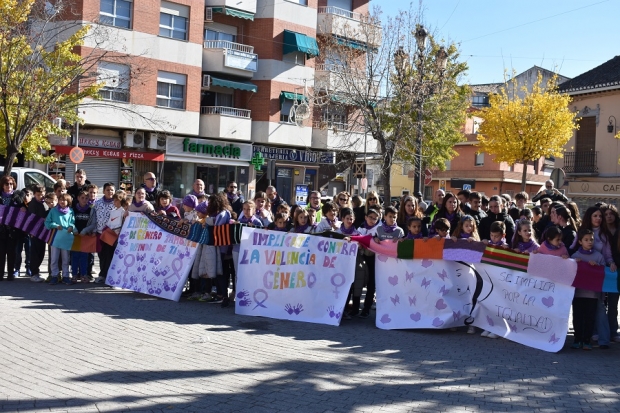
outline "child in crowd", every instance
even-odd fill
[[[491,246],[502,247],[506,248],[509,247],[507,243],[505,238],[506,234],[506,226],[504,222],[500,221],[496,221],[491,224],[490,231],[490,240],[483,240],[482,242],[486,243]]]
[[[367,288],[363,309],[359,317],[362,318],[368,318],[374,300],[374,296],[376,288],[375,279],[375,253],[367,249],[362,249],[367,269],[368,279],[366,288]],[[375,236],[380,223],[381,213],[379,207],[369,207],[367,210],[364,224],[359,229],[360,235],[370,235]]]
[[[520,211],[519,218],[521,220],[526,220],[533,221],[533,215],[532,210],[528,209],[530,208],[525,208]]]
[[[460,220],[454,232],[454,236],[450,237],[453,241],[457,241],[459,239],[465,239],[469,241],[480,241],[478,233],[475,219],[470,215],[464,215]]]
[[[295,211],[293,225],[291,232],[300,233],[312,233],[315,226],[310,223],[310,216],[309,211],[303,208],[297,208]]]
[[[32,274],[31,281],[36,282],[41,282],[44,280],[40,275],[40,265],[41,265],[45,255],[45,247],[46,243],[37,237],[31,237],[30,262],[30,267]],[[33,192],[33,199],[28,206],[28,211],[36,216],[40,218],[46,218],[47,212],[44,200],[45,194],[45,188],[41,185],[36,184],[32,186]]]
[[[86,189],[88,193],[88,205],[92,207],[93,207],[95,202],[96,202],[98,194],[98,186],[94,184],[91,184],[87,185]]]
[[[45,194],[44,202],[46,207],[46,211],[45,216],[46,218],[48,215],[50,210],[56,207],[58,198],[54,192],[49,192]],[[52,277],[51,274],[51,247],[48,243],[47,247],[48,257],[48,268],[49,274],[45,282],[50,282]],[[60,272],[60,266],[59,270]],[[59,264],[60,265],[60,261]]]
[[[177,207],[172,205],[173,198],[171,194],[168,190],[164,190],[159,193],[157,200],[157,206],[156,210],[158,214],[177,220],[181,218],[180,212]]]
[[[540,246],[536,241],[535,236],[533,232],[533,226],[531,220],[518,220],[516,224],[515,232],[512,243],[512,247],[514,251],[521,253],[529,254],[537,250]]]
[[[206,274],[211,279],[216,278],[215,283],[217,292],[216,295],[203,295],[199,301],[222,304],[222,308],[229,305],[228,287],[230,282],[230,278],[235,276],[232,255],[232,249],[227,246],[215,247],[207,245],[202,257],[205,271],[201,270],[201,274]],[[208,225],[218,226],[229,224],[231,217],[230,213],[231,209],[226,195],[222,193],[210,195],[207,210],[208,217],[206,221]]]
[[[31,267],[31,239],[30,235],[20,230],[15,230],[14,235],[16,239],[16,247],[13,277],[19,277],[22,260],[22,250],[25,254],[25,265],[26,275],[30,277],[32,276]],[[23,202],[22,211],[26,211],[33,198],[33,191],[29,188],[24,188],[21,192],[23,195]]]
[[[114,207],[110,213],[108,221],[106,224],[107,227],[112,230],[118,234],[120,234],[125,214],[125,208],[123,208],[123,202],[126,201],[126,195],[124,191],[120,190],[113,195],[113,203]]]
[[[435,237],[438,238],[450,238],[450,222],[445,218],[440,218],[435,221],[434,227],[436,233]]]
[[[408,233],[405,239],[413,240],[418,239],[423,239],[424,237],[422,233],[422,219],[415,216],[408,219],[407,224]]]
[[[96,216],[96,212],[88,205],[89,197],[87,191],[81,191],[78,196],[78,203],[75,205],[74,212],[75,219],[74,234],[89,235],[95,232],[97,227]],[[86,283],[90,282],[88,275],[88,271],[89,253],[76,251],[71,252],[72,274],[75,282],[80,276],[82,283]]]
[[[197,213],[195,209],[198,204],[198,201],[196,196],[190,194],[184,197],[182,206],[184,213],[182,221],[186,223],[192,224],[196,221],[198,217]]]
[[[578,288],[576,288],[572,304],[573,313],[574,342],[570,348],[577,349],[592,350],[592,346],[590,342],[596,320],[597,301],[601,298],[602,293]],[[571,257],[577,261],[587,261],[591,266],[598,265],[605,266],[606,262],[602,254],[594,249],[594,234],[592,230],[583,228],[578,233],[578,242],[580,247]]]
[[[60,231],[64,231],[73,232],[73,229],[75,221],[73,212],[69,206],[72,201],[72,197],[67,194],[63,194],[58,199],[58,206],[50,210],[45,222],[45,227],[51,230],[56,229]],[[59,257],[62,257],[62,281],[64,284],[71,285],[71,281],[69,275],[69,251],[52,246],[51,249],[51,277],[50,285],[54,285],[58,283],[59,272],[58,265]]]
[[[289,228],[287,224],[287,216],[286,214],[282,212],[277,212],[274,217],[274,222],[269,226],[274,226],[270,229],[277,231],[288,232]]]
[[[329,201],[321,206],[322,220],[316,227],[314,231],[315,233],[319,233],[327,231],[334,231],[338,229],[341,224],[336,217],[337,207],[333,202]]]
[[[385,240],[391,240],[395,242],[404,236],[403,230],[396,224],[396,220],[397,212],[396,208],[392,206],[385,207],[384,221],[381,225],[377,227],[376,234],[374,237],[375,241],[378,242]]]
[[[285,219],[285,225],[286,231],[290,231],[292,227],[292,220],[289,214],[290,209],[288,205],[286,204],[282,204],[277,207],[277,211],[275,215],[274,216],[274,222],[270,223],[267,229],[273,230],[276,229],[276,222],[275,224],[277,214],[279,213],[284,215]]]
[[[198,244],[193,266],[191,271],[190,286],[191,295],[188,298],[188,300],[199,300],[207,291],[207,277],[201,277],[200,267],[202,262],[202,256],[203,250],[206,245]],[[207,202],[201,202],[196,205],[195,210],[197,217],[196,222],[200,224],[204,227],[206,226],[207,212]],[[209,287],[209,292],[212,285],[212,281]]]
[[[350,289],[347,304],[352,298],[352,306],[350,310],[344,312],[343,317],[345,319],[350,319],[355,316],[359,315],[360,311],[361,296],[364,285],[367,281],[367,268],[362,251],[359,248],[356,259],[355,276],[354,281]],[[354,227],[355,215],[351,208],[345,207],[340,210],[340,216],[342,223],[336,232],[349,236],[360,235],[360,231]]]
[[[256,206],[256,210],[255,214],[262,222],[264,227],[268,227],[271,222],[273,221],[269,205],[269,201],[265,192],[259,191],[255,193],[254,202]]]
[[[54,184],[53,189],[59,203],[61,195],[67,194],[67,190],[63,180],[59,180]]]
[[[541,253],[542,254],[558,256],[564,258],[570,258],[566,247],[562,241],[562,232],[560,228],[554,225],[549,227],[545,230],[543,243],[539,247],[535,252]]]
[[[238,222],[253,227],[262,228],[263,226],[262,222],[255,214],[256,206],[254,202],[250,200],[243,202],[242,209],[242,215],[238,218]]]

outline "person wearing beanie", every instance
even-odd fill
[[[197,213],[195,209],[198,204],[198,201],[196,196],[190,194],[185,196],[182,204],[184,213],[183,217],[183,221],[192,224],[197,221],[198,217]]]

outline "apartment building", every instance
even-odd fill
[[[101,92],[101,101],[94,106],[89,102],[79,110],[85,124],[68,140],[49,137],[59,160],[48,170],[71,181],[76,167],[66,156],[71,146],[77,143],[85,150],[85,159],[80,166],[87,170],[89,179],[99,184],[110,180],[129,190],[139,185],[145,172],[153,170],[160,179],[160,185],[179,197],[189,192],[195,179],[204,179],[208,193],[224,190],[227,180],[235,180],[247,197],[273,183],[286,201],[294,197],[296,185],[304,185],[307,191],[317,188],[320,163],[334,164],[335,152],[330,150],[328,131],[314,131],[312,117],[300,115],[315,82],[317,59],[320,54],[316,36],[338,36],[336,22],[360,23],[368,12],[368,0],[76,0],[72,9],[78,19],[106,29],[112,41],[105,46],[109,53],[97,66],[98,79],[106,85]],[[87,42],[81,50],[86,54],[98,45]]]

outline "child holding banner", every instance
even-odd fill
[[[310,214],[308,210],[301,208],[297,208],[294,215],[293,226],[290,232],[299,233],[312,233],[315,227],[310,221]]]
[[[362,251],[359,248],[356,259],[355,274],[355,278],[348,295],[347,304],[352,298],[352,306],[350,311],[344,313],[343,318],[346,319],[351,319],[351,317],[356,316],[360,313],[361,294],[367,277],[367,268]],[[360,231],[356,229],[354,225],[355,217],[353,210],[351,208],[345,207],[340,210],[340,216],[342,224],[336,232],[344,235],[348,237],[356,235],[360,235]]]
[[[266,193],[261,191],[255,193],[254,201],[256,208],[255,216],[262,221],[263,227],[267,227],[272,221],[272,217],[268,199]]]
[[[72,201],[72,197],[67,194],[63,194],[58,199],[58,205],[50,211],[45,221],[45,227],[51,230],[56,229],[59,231],[64,231],[73,232],[73,229],[75,221],[73,212],[69,206]],[[71,281],[69,275],[69,250],[62,249],[52,246],[51,249],[51,277],[50,285],[54,285],[58,283],[59,270],[58,265],[59,258],[62,257],[62,271],[63,277],[62,281],[64,284],[71,285]]]
[[[410,240],[420,239],[424,239],[422,232],[422,219],[418,217],[414,216],[415,217],[410,217],[407,221],[407,227],[408,233],[405,239]]]
[[[579,288],[576,288],[572,304],[573,313],[574,342],[570,348],[577,349],[592,350],[592,346],[590,343],[596,318],[597,304],[602,295],[600,292],[596,292]],[[571,257],[577,261],[585,261],[593,266],[597,265],[606,266],[606,261],[601,252],[594,250],[594,231],[584,228],[579,231],[578,236],[579,249]],[[606,348],[601,345],[600,348]]]
[[[74,210],[75,220],[74,234],[87,235],[94,233],[97,227],[96,212],[92,209],[88,203],[88,193],[83,191],[78,194],[78,202],[75,206]],[[90,282],[88,275],[88,269],[89,253],[77,251],[71,252],[72,273],[74,280],[78,280],[78,273],[81,278],[82,283],[86,283]]]
[[[41,265],[45,255],[45,251],[46,243],[35,236],[31,236],[31,254],[30,267],[32,274],[31,281],[36,282],[41,282],[44,280],[40,276],[40,265]],[[33,192],[33,199],[28,206],[28,211],[36,216],[40,218],[46,218],[47,214],[44,201],[45,193],[45,188],[41,185],[36,184],[32,186]]]
[[[368,280],[366,285],[367,289],[363,309],[359,316],[361,318],[368,318],[374,300],[374,296],[376,288],[375,279],[375,253],[367,249],[363,249],[363,252],[367,268]],[[377,228],[379,227],[381,214],[379,207],[368,207],[364,225],[359,228],[360,235],[370,235],[375,236]]]
[[[459,239],[465,239],[469,241],[480,241],[478,234],[476,222],[472,215],[464,215],[460,220],[452,237],[453,242]]]
[[[512,247],[514,251],[527,254],[531,253],[539,249],[540,245],[536,241],[535,236],[533,230],[532,222],[528,220],[517,220],[514,236],[512,242]]]
[[[338,220],[336,216],[337,206],[333,202],[329,201],[324,204],[321,208],[322,218],[321,222],[317,225],[314,231],[316,233],[321,233],[327,231],[337,231],[341,224]]]

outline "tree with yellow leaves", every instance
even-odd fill
[[[557,76],[552,77],[545,85],[539,72],[537,80],[530,89],[517,84],[516,77],[509,81],[498,92],[489,97],[490,107],[481,109],[477,115],[484,119],[478,131],[479,151],[494,155],[497,162],[524,163],[521,191],[526,189],[527,163],[543,157],[562,157],[564,145],[569,141],[577,127],[575,114],[569,110],[570,97],[557,92]]]

